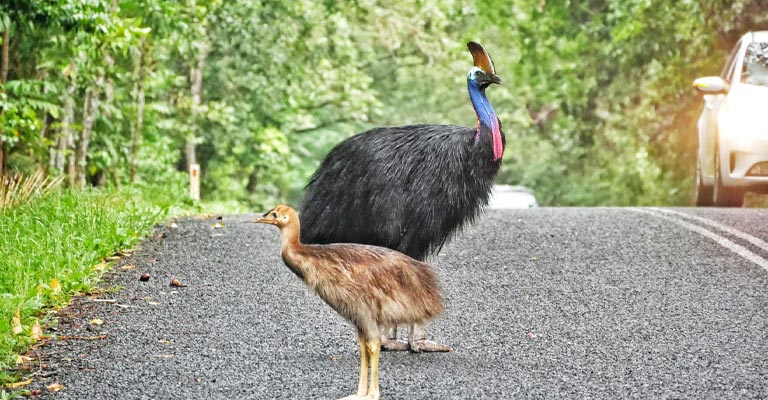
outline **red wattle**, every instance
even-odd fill
[[[494,123],[493,123],[491,128],[492,134],[493,143],[494,161],[496,161],[502,158],[504,149],[503,150],[503,146],[501,134],[498,122],[498,120]]]

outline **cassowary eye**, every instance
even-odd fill
[[[276,218],[274,219],[278,218],[278,214],[275,212],[272,213],[273,218]]]

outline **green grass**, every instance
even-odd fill
[[[38,197],[18,206],[0,211],[0,393],[5,384],[18,377],[12,371],[18,354],[23,352],[34,342],[30,332],[36,321],[44,319],[43,312],[46,308],[65,305],[72,295],[91,291],[98,283],[102,272],[94,268],[105,258],[120,250],[129,249],[151,232],[154,225],[167,219],[170,213],[177,214],[185,207],[191,208],[190,203],[183,204],[184,195],[179,190],[134,188],[117,190],[61,191]],[[20,334],[13,334],[13,318],[18,309],[23,330]]]

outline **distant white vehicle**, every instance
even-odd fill
[[[712,76],[696,79],[692,85],[704,94],[704,106],[698,122],[698,133],[699,141],[697,167],[697,206],[712,206],[738,207],[743,205],[745,191],[768,191],[768,124],[765,119],[768,108],[768,31],[746,33],[737,43],[731,53],[720,76]]]
[[[522,186],[496,185],[492,189],[489,204],[489,208],[494,209],[514,209],[538,207],[538,203],[534,193],[532,190]]]

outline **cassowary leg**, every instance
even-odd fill
[[[409,347],[408,343],[398,340],[397,335],[397,326],[393,326],[389,327],[385,327],[382,332],[381,337],[381,349],[385,351],[407,351]]]
[[[451,348],[446,345],[427,340],[424,328],[418,324],[413,324],[409,326],[409,335],[408,344],[411,352],[421,353],[422,352],[450,352]]]

